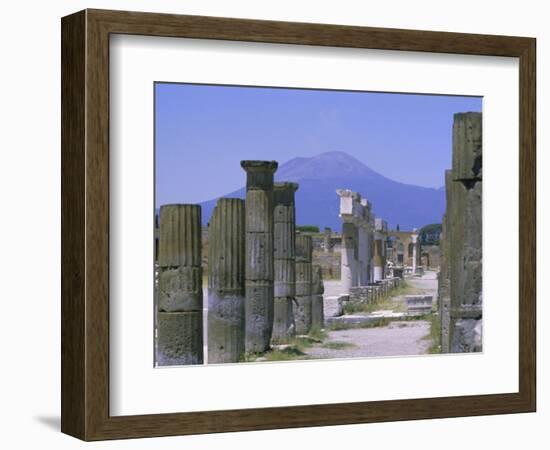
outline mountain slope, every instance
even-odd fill
[[[431,223],[440,223],[445,209],[445,192],[443,188],[433,189],[400,183],[389,179],[372,170],[356,159],[342,152],[329,152],[310,158],[295,158],[280,166],[275,175],[276,181],[294,181],[299,183],[300,187],[296,193],[297,225],[317,225],[321,229],[328,226],[337,231],[341,229],[341,221],[338,216],[339,208],[339,200],[335,189],[350,189],[358,192],[372,202],[374,213],[388,222],[392,229],[398,224],[403,231]],[[217,199],[201,203],[204,224],[208,222]],[[223,196],[245,198],[245,188]]]

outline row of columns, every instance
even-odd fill
[[[260,353],[269,349],[271,344],[285,343],[297,334],[306,334],[314,327],[323,327],[323,286],[320,267],[312,266],[312,240],[310,235],[296,234],[295,215],[295,193],[299,186],[295,183],[274,183],[273,177],[278,164],[273,161],[242,161],[241,165],[247,175],[247,200],[223,198],[218,201],[209,223],[208,270],[208,363],[239,362],[246,353]],[[201,220],[201,210],[199,205],[165,205],[160,208],[159,227],[159,273],[157,310],[157,361],[159,365],[203,364],[203,318]]]
[[[386,248],[385,243],[387,231],[387,223],[379,218],[375,218],[372,212],[372,204],[366,199],[361,197],[359,193],[340,188],[337,192],[340,198],[340,216],[343,221],[342,230],[341,275],[341,285],[342,293],[349,295],[350,287],[361,286],[366,286],[370,283],[378,282],[384,279],[386,275]]]

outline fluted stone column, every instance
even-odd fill
[[[158,263],[159,267],[158,292],[157,339],[157,360],[159,365],[186,365],[203,363],[203,332],[202,311],[203,307],[201,253],[201,208],[197,205],[180,204],[162,206],[160,210]]]
[[[311,236],[298,234],[296,238],[296,304],[294,310],[294,317],[297,334],[306,334],[310,331],[312,323],[312,301],[311,297],[312,293],[312,240]]]
[[[295,285],[296,281],[295,268],[295,193],[299,186],[295,182],[274,183],[274,313],[272,343],[279,344],[288,342],[295,334],[295,329],[293,309],[293,304],[296,293]]]
[[[320,265],[314,264],[312,268],[312,329],[320,329],[324,328],[324,301],[323,303],[324,285],[322,275],[322,270]]]
[[[214,209],[209,225],[208,268],[208,363],[224,363],[239,362],[244,355],[245,333],[244,319],[245,299],[245,269],[244,265],[245,247],[245,209],[243,200],[231,198],[221,198]]]
[[[245,252],[245,348],[246,352],[255,353],[263,352],[269,349],[273,326],[274,303],[274,292],[273,233],[274,229],[273,214],[273,177],[278,165],[276,161],[242,161],[241,165],[247,174],[247,189],[245,209],[245,227],[246,231]]]

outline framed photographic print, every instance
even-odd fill
[[[314,426],[536,411],[535,264],[535,39],[529,38],[96,10],[87,10],[62,18],[62,431],[85,440],[93,440]]]

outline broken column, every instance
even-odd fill
[[[201,209],[199,205],[178,204],[174,205],[163,205],[160,209],[158,266],[159,265],[157,331],[157,359],[159,366],[203,364],[203,315],[201,240]]]
[[[461,113],[454,116],[453,135],[452,181],[450,185],[450,201],[448,205],[449,226],[451,238],[449,247],[450,259],[450,336],[450,352],[470,352],[481,351],[482,301],[482,130],[482,113]]]
[[[208,363],[226,363],[239,362],[244,355],[245,333],[244,319],[245,297],[245,269],[244,265],[245,247],[245,208],[243,199],[221,198],[216,204],[209,224],[208,267]]]
[[[260,353],[269,349],[273,325],[274,270],[273,265],[273,176],[278,166],[276,161],[241,161],[241,167],[247,172],[247,190],[245,208],[245,228],[246,232],[245,253],[245,352]]]
[[[332,248],[331,240],[332,236],[332,231],[330,227],[326,227],[324,230],[324,252],[327,253],[332,253],[333,249]]]
[[[288,342],[295,334],[293,307],[294,298],[296,294],[295,284],[296,280],[295,269],[295,194],[299,184],[288,182],[274,184],[274,311],[272,343],[279,344]]]
[[[312,236],[299,234],[296,237],[296,292],[294,312],[294,317],[296,333],[301,335],[306,334],[310,331],[312,324],[312,301],[311,297],[312,293]]]
[[[350,287],[357,285],[357,257],[356,253],[357,243],[357,230],[355,224],[355,217],[356,211],[355,200],[356,194],[349,190],[338,189],[337,193],[340,197],[340,216],[344,222],[342,226],[341,261],[341,293],[349,295]]]
[[[385,233],[387,230],[387,223],[380,218],[376,218],[375,221],[374,246],[373,265],[373,281],[375,282],[383,280],[385,276],[385,262],[384,253]]]
[[[367,247],[367,232],[364,214],[364,208],[361,203],[359,206],[359,217],[356,222],[357,234],[357,286],[365,286],[369,281],[367,278],[366,269],[367,265],[366,260],[368,252]]]
[[[363,208],[363,219],[361,223],[362,235],[363,243],[359,246],[363,248],[363,273],[360,285],[365,286],[371,282],[371,269],[372,251],[371,249],[372,245],[371,241],[372,241],[371,211],[372,207],[371,202],[364,198],[361,199],[361,204]]]
[[[312,290],[311,294],[312,304],[312,329],[320,329],[324,328],[324,304],[323,302],[324,286],[322,275],[322,270],[320,265],[314,264],[316,265],[312,265]]]
[[[413,229],[413,233],[411,236],[411,241],[413,245],[412,266],[412,273],[413,275],[417,273],[417,260],[418,256],[417,251],[417,244],[418,238],[417,229],[415,228]]]

